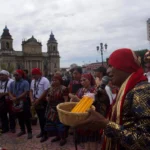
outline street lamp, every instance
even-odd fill
[[[106,44],[100,43],[100,46],[97,46],[97,51],[101,53],[102,63],[102,67],[103,65],[103,51],[107,49],[108,45]]]

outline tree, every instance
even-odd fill
[[[7,70],[7,68],[6,64],[2,63],[1,66],[2,71],[3,70]]]
[[[144,57],[145,53],[149,50],[146,49],[142,49],[144,50],[136,50],[134,51],[137,55],[141,57],[141,64],[143,68],[145,64],[144,60]]]
[[[1,69],[3,70],[7,70],[10,74],[11,73],[14,71],[14,65],[9,63],[8,65],[7,65],[3,63],[1,65]]]

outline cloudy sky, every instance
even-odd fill
[[[118,48],[125,47],[131,48],[134,50],[146,49],[150,49],[150,44],[147,40],[147,29],[146,22],[150,16],[150,0],[82,0],[6,0],[0,0],[0,34],[2,34],[3,28],[7,25],[14,40],[14,50],[21,50],[21,43],[23,38],[27,39],[34,35],[34,37],[42,42],[43,46],[42,48],[43,52],[47,51],[46,43],[52,30],[58,42],[58,47],[61,57],[61,67],[67,67],[74,63],[81,65],[93,62],[96,62],[96,60],[101,61],[101,55],[96,51],[96,47],[102,42],[108,44],[108,49],[104,53],[104,59],[110,55],[112,51]]]

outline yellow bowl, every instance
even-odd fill
[[[65,125],[67,125],[73,127],[79,123],[79,122],[84,120],[88,118],[89,114],[88,112],[82,113],[72,113],[71,111],[77,103],[78,102],[64,102],[66,103],[61,103],[57,105],[57,109],[60,121],[62,123]],[[95,106],[94,108],[93,104],[91,108],[94,110],[95,110]]]

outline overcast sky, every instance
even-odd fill
[[[46,52],[47,50],[46,44],[49,38],[51,32],[52,30],[58,43],[58,48],[61,57],[60,64],[61,67],[69,67],[73,63],[80,65],[89,63],[96,62],[96,60],[101,61],[101,55],[96,51],[96,47],[102,42],[108,44],[108,48],[106,52],[104,52],[104,58],[108,57],[114,50],[122,47],[126,47],[130,48],[134,50],[146,49],[150,49],[150,45],[147,39],[147,29],[146,22],[150,16],[150,0],[0,0],[0,34],[2,34],[3,28],[7,25],[14,40],[14,50],[21,50],[22,39],[29,39],[33,34],[35,38],[41,41],[43,46],[41,51]]]

